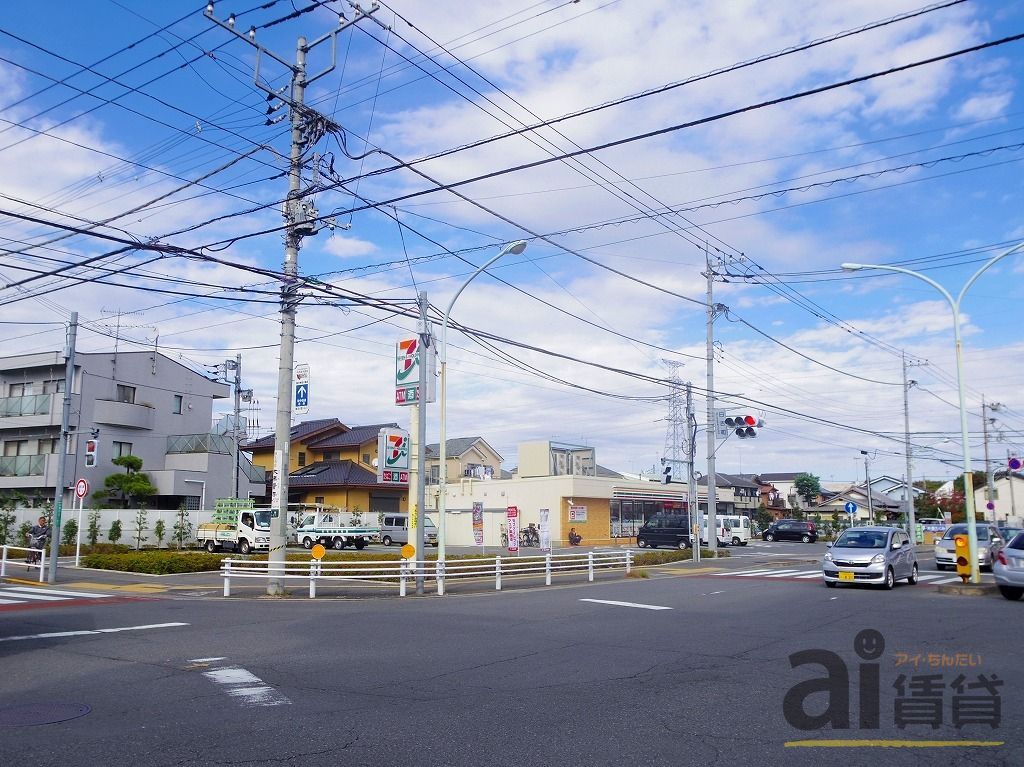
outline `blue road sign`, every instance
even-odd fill
[[[308,408],[308,384],[295,384],[295,394],[294,405],[296,409]]]
[[[856,513],[858,507],[856,503],[849,500],[844,506],[845,511],[850,514]]]

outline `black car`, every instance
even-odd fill
[[[817,539],[817,531],[814,523],[810,522],[788,519],[775,521],[762,533],[763,541],[801,541],[805,543],[814,543]]]
[[[660,513],[651,517],[637,532],[637,546],[641,548],[648,547],[668,546],[680,549],[690,548],[691,544],[690,521],[688,514],[668,514]]]

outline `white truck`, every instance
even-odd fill
[[[315,512],[307,514],[300,520],[293,533],[295,541],[307,549],[318,543],[340,551],[350,545],[361,551],[369,543],[380,541],[380,526],[363,525],[358,518],[353,519],[351,514],[334,510],[319,510]]]
[[[222,508],[215,510],[213,522],[200,524],[196,533],[199,544],[208,552],[213,553],[223,549],[236,550],[245,556],[253,551],[269,551],[270,531],[270,511],[247,508]]]

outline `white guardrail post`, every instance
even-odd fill
[[[0,556],[0,577],[4,577],[6,574],[6,566],[8,554],[8,548],[5,543],[2,548],[2,556]]]
[[[46,567],[50,559],[47,555],[45,547],[40,553],[40,559],[38,563],[39,569],[39,582],[42,583],[46,581]]]
[[[437,591],[438,595],[443,596],[445,592],[445,562],[440,560],[436,561],[436,575]]]
[[[399,597],[406,597],[406,581],[407,567],[406,563],[403,559],[399,564]]]
[[[631,573],[632,556],[632,551],[628,548],[625,553],[625,571],[627,576]]]
[[[593,583],[594,580],[594,556],[591,550],[588,554],[588,580]]]
[[[222,564],[224,581],[223,596],[228,598],[230,595],[230,568],[231,562],[229,558],[228,560],[223,560]]]
[[[316,576],[319,570],[318,563],[315,559],[311,559],[309,566],[309,598],[312,599],[316,597]]]
[[[552,570],[551,563],[551,553],[550,551],[545,554],[545,582],[547,586],[551,586],[551,574]]]
[[[495,560],[495,578],[496,590],[501,591],[501,559],[500,555],[496,555]]]

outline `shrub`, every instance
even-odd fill
[[[77,520],[72,518],[67,521],[62,527],[61,538],[61,543],[64,545],[71,546],[76,543],[78,532],[78,525]]]
[[[112,523],[107,538],[113,543],[117,543],[120,539],[122,535],[121,520],[114,520]]]
[[[90,545],[96,546],[99,538],[100,532],[99,524],[100,516],[100,509],[92,509],[89,514],[88,518],[87,539]]]
[[[154,526],[154,535],[156,538],[158,547],[162,547],[162,543],[166,533],[165,523],[163,519],[159,519]]]
[[[82,559],[82,566],[90,568],[154,574],[189,573],[193,572],[216,571],[220,569],[221,560],[229,556],[225,554],[211,554],[203,552],[155,551],[130,551],[124,552],[100,553],[86,555]]]
[[[19,526],[17,531],[16,538],[13,545],[22,546],[27,546],[28,536],[33,524],[32,522],[26,521]]]

